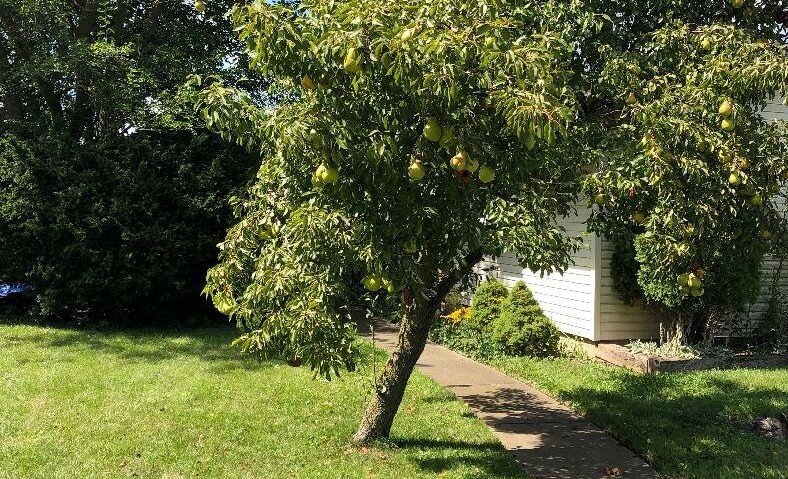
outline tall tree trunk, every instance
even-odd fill
[[[425,347],[432,317],[434,311],[428,310],[429,304],[423,303],[419,305],[413,305],[401,320],[397,345],[387,362],[371,400],[364,414],[359,427],[353,439],[357,443],[365,443],[372,439],[388,437],[396,414],[402,401],[405,389],[418,359],[422,353]]]
[[[445,276],[437,283],[433,295],[427,300],[419,296],[414,297],[413,293],[408,290],[403,291],[403,301],[405,308],[405,314],[401,321],[397,345],[388,360],[370,402],[367,407],[353,441],[358,444],[363,444],[375,438],[388,438],[395,417],[403,398],[406,386],[415,366],[425,347],[431,323],[443,300],[450,290],[463,278],[469,274],[473,266],[482,259],[482,250],[474,250],[466,256],[462,266],[450,274]],[[429,273],[424,279],[431,280],[433,272]]]

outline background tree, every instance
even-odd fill
[[[226,231],[232,213],[227,201],[234,189],[246,182],[253,157],[236,146],[229,145],[214,134],[194,129],[196,116],[179,89],[189,74],[220,73],[230,84],[243,81],[246,63],[225,14],[230,2],[212,1],[200,14],[191,3],[155,0],[0,1],[0,235],[0,280],[21,280],[35,287],[38,313],[65,318],[106,318],[115,322],[160,320],[198,303],[204,272],[211,264],[215,245]],[[243,83],[251,92],[262,92],[263,78]]]
[[[398,2],[348,0],[341,2],[305,2],[297,9],[258,2],[234,6],[231,16],[258,72],[276,79],[272,91],[287,94],[275,108],[256,108],[245,92],[210,81],[197,103],[209,125],[263,155],[258,180],[238,209],[239,221],[222,245],[221,263],[209,272],[207,291],[221,310],[235,316],[247,333],[239,340],[247,349],[286,348],[327,376],[352,363],[354,328],[347,306],[348,276],[361,278],[370,295],[396,294],[403,310],[398,343],[381,376],[354,440],[361,442],[388,435],[408,379],[426,341],[428,329],[446,292],[468,278],[472,266],[485,254],[515,253],[522,265],[535,270],[563,269],[577,243],[556,227],[556,218],[569,213],[581,183],[607,202],[620,171],[649,168],[639,147],[642,128],[663,141],[679,139],[686,130],[719,131],[719,117],[688,115],[686,108],[717,109],[720,97],[731,97],[736,103],[738,127],[763,148],[751,155],[752,171],[785,169],[772,153],[779,133],[758,123],[753,111],[764,98],[785,87],[787,65],[784,44],[784,11],[773,4],[749,8],[755,13],[744,20],[728,3],[625,1],[458,2],[413,0]],[[666,179],[686,172],[679,168],[665,170],[662,182],[643,182],[641,198],[668,198],[686,188]],[[692,211],[708,214],[728,175],[705,182]],[[696,52],[710,32],[727,32],[727,43],[719,42],[713,54]],[[715,57],[744,66],[740,75],[718,69]],[[611,215],[594,218],[598,229],[616,224]],[[684,78],[694,69],[696,76],[717,79],[699,85]],[[660,249],[642,249],[652,262],[665,258]],[[707,169],[721,168],[709,158],[693,155]],[[707,232],[728,231],[729,223],[713,222]],[[732,134],[720,131],[707,140],[722,143]],[[661,223],[644,221],[656,234],[665,235]],[[776,176],[764,175],[765,184],[773,184]],[[767,208],[752,213],[767,219]],[[669,269],[679,268],[668,256]]]

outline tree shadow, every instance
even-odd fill
[[[443,440],[426,438],[393,438],[390,442],[391,447],[412,452],[412,460],[421,469],[435,474],[439,476],[449,471],[460,468],[473,469],[473,475],[464,477],[483,479],[495,478],[500,479],[523,479],[527,477],[524,472],[500,444],[491,442],[487,443],[472,443],[460,441]]]
[[[113,356],[127,362],[141,362],[154,363],[188,357],[212,363],[216,373],[220,373],[240,369],[252,370],[259,369],[279,363],[278,361],[261,361],[241,354],[239,350],[230,345],[239,332],[235,328],[227,326],[214,326],[189,329],[184,328],[140,329],[125,330],[94,328],[90,329],[60,328],[45,327],[35,332],[28,331],[6,331],[0,338],[0,349],[26,344],[31,344],[44,349],[63,349],[73,352],[88,351]]]
[[[752,422],[756,417],[766,415],[775,416],[788,409],[788,395],[785,388],[748,386],[745,376],[740,382],[729,379],[724,371],[709,371],[702,373],[679,373],[656,375],[641,375],[629,373],[618,373],[611,382],[600,387],[584,385],[563,390],[557,395],[559,399],[572,403],[592,421],[605,429],[622,443],[647,459],[662,473],[672,477],[691,478],[788,477],[788,441],[777,442],[760,438],[752,429]]]

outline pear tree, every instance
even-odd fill
[[[575,213],[573,204],[584,190],[600,208],[592,224],[602,231],[633,222],[659,239],[670,233],[664,223],[656,221],[655,207],[674,200],[679,176],[724,169],[710,151],[749,152],[748,184],[760,189],[763,176],[783,173],[777,157],[779,131],[756,120],[754,111],[763,100],[786,85],[785,20],[778,9],[749,5],[753,18],[739,19],[738,9],[724,2],[577,1],[401,0],[304,1],[297,6],[256,2],[238,4],[229,12],[256,72],[271,79],[273,105],[252,101],[250,92],[227,87],[211,79],[196,79],[198,107],[209,126],[262,155],[257,180],[235,205],[238,221],[221,245],[220,263],[209,272],[206,293],[246,331],[237,341],[246,349],[298,358],[326,377],[354,366],[355,327],[348,299],[360,289],[370,301],[386,297],[402,311],[398,343],[381,374],[354,439],[358,442],[388,436],[411,373],[426,343],[428,331],[444,297],[454,287],[468,282],[474,265],[484,256],[512,252],[523,266],[536,271],[564,271],[580,243],[561,229],[558,219]],[[672,160],[660,159],[661,181],[641,176],[658,167],[648,152],[657,147],[673,152]],[[736,133],[721,129],[718,109],[722,98],[729,99]],[[703,202],[675,211],[676,224],[686,226],[687,217],[717,206]],[[707,155],[689,154],[672,144],[682,139],[687,152],[701,143],[691,143],[692,131],[705,137]],[[638,202],[622,207],[619,192],[635,177]],[[728,178],[707,176],[706,192],[730,188]],[[705,235],[730,224],[710,221],[703,225]],[[657,246],[643,249],[645,256],[663,254]],[[687,167],[675,165],[683,157],[691,158]],[[670,260],[669,276],[680,267]]]

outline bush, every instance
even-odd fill
[[[10,134],[0,136],[0,245],[0,280],[28,283],[37,295],[33,312],[38,319],[69,321],[103,320],[122,325],[165,321],[209,304],[200,298],[206,271],[216,260],[216,246],[233,220],[229,199],[232,192],[250,178],[251,168],[259,160],[213,135],[196,135],[189,131],[140,132],[105,143],[78,143],[60,138],[24,140]]]
[[[523,282],[518,282],[510,292],[507,298],[502,304],[500,314],[492,325],[491,338],[500,345],[504,352],[510,355],[543,357],[557,355],[559,348],[559,331],[544,314],[528,288]]]
[[[472,301],[472,309],[471,322],[477,325],[482,329],[491,327],[494,320],[499,316],[502,303],[508,297],[509,292],[505,285],[492,278],[478,286]]]

